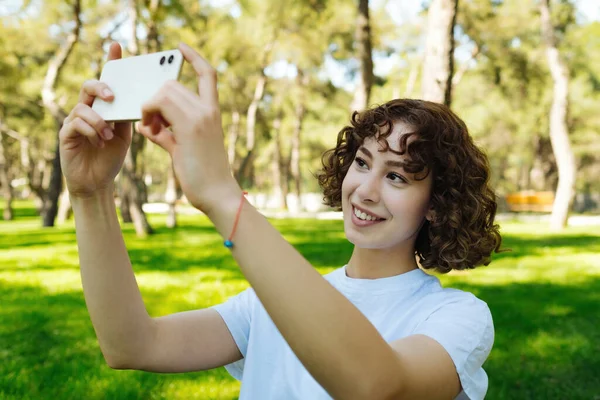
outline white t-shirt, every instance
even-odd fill
[[[438,278],[418,269],[392,277],[376,279],[355,279],[347,277],[345,266],[324,276],[331,284],[354,304],[369,320],[388,343],[415,334],[427,335],[440,343],[447,351],[455,364],[463,389],[457,399],[479,400],[484,398],[488,385],[488,378],[482,366],[489,354],[494,340],[494,330],[492,317],[487,304],[468,292],[442,287]],[[332,399],[301,364],[272,321],[251,287],[225,302],[213,307],[223,318],[244,358],[225,367],[231,375],[242,382],[240,393],[240,400],[311,399]]]

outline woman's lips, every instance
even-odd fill
[[[370,221],[366,220],[362,220],[357,217],[354,212],[354,207],[352,207],[352,210],[351,215],[353,224],[360,227],[365,227],[373,225],[382,222],[386,221],[384,220],[372,220]]]

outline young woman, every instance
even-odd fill
[[[501,238],[493,221],[496,209],[493,191],[489,188],[487,159],[473,143],[463,122],[443,105],[415,100],[396,100],[353,116],[351,125],[341,130],[336,147],[324,155],[324,169],[318,177],[328,204],[343,211],[345,234],[355,247],[348,264],[323,277],[244,199],[244,194],[231,175],[224,146],[214,69],[191,48],[182,43],[179,48],[198,74],[198,94],[173,81],[144,106],[138,131],[169,153],[186,198],[211,219],[252,287],[215,307],[156,318],[149,317],[137,286],[118,222],[113,197],[113,181],[121,167],[132,136],[130,124],[107,125],[90,107],[96,95],[111,102],[114,96],[105,84],[90,80],[83,84],[79,103],[66,119],[60,134],[61,162],[74,210],[85,300],[105,359],[112,368],[165,372],[199,371],[226,365],[231,374],[242,381],[240,399],[483,399],[489,382],[482,366],[492,347],[494,336],[492,317],[486,304],[468,292],[442,288],[438,279],[422,271],[429,268],[444,272],[490,263],[490,253],[499,249]],[[121,48],[112,44],[109,59],[121,58]]]

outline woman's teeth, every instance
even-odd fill
[[[363,212],[362,212],[356,208],[354,208],[354,213],[359,219],[369,221],[373,221],[380,220],[380,219],[367,214]]]

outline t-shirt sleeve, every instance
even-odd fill
[[[461,400],[465,394],[469,400],[482,400],[487,392],[488,378],[482,367],[492,348],[494,340],[494,327],[491,313],[487,304],[471,294],[462,293],[462,295],[440,307],[416,328],[415,334],[421,334],[429,336],[442,345],[449,354],[456,367],[462,387]]]
[[[226,370],[236,379],[241,380],[243,375],[244,363],[247,351],[250,332],[252,309],[256,296],[252,288],[249,288],[222,303],[211,307],[220,314],[228,328],[240,352],[244,358],[240,360],[225,366]]]

